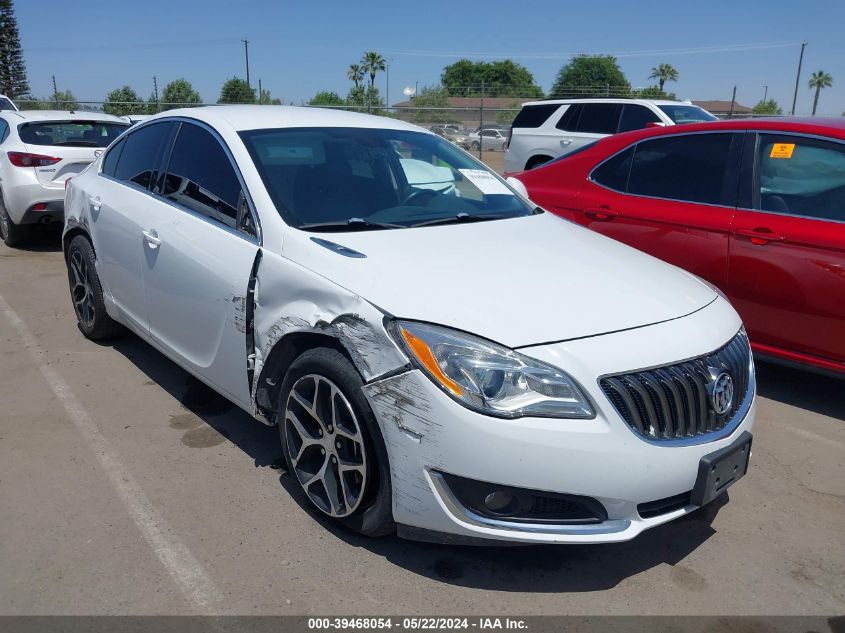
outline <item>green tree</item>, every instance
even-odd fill
[[[331,91],[320,91],[309,101],[309,105],[316,106],[342,106],[346,104],[344,100],[335,92]]]
[[[631,96],[634,98],[658,100],[658,99],[677,100],[675,93],[668,93],[662,90],[658,86],[654,85],[638,90],[632,91]]]
[[[50,108],[55,108],[61,110],[79,110],[81,105],[77,102],[76,98],[70,90],[65,91],[58,91],[53,94],[50,101]]]
[[[778,115],[782,114],[782,110],[776,100],[772,99],[759,101],[752,109],[752,114],[765,115]]]
[[[124,116],[130,114],[137,114],[146,111],[146,105],[143,99],[128,85],[125,85],[120,88],[110,91],[107,95],[104,104],[103,109],[105,113],[117,116]]]
[[[659,90],[663,92],[666,81],[677,81],[679,76],[678,71],[671,65],[666,63],[662,63],[651,69],[651,73],[648,78],[651,79],[657,79],[659,83]]]
[[[161,109],[165,110],[170,108],[195,105],[202,103],[201,95],[195,90],[190,82],[183,78],[179,78],[168,83],[165,87],[161,94],[160,101]]]
[[[256,94],[255,89],[250,87],[245,80],[235,77],[225,82],[222,87],[218,103],[223,104],[252,104],[256,103]]]
[[[443,86],[425,86],[414,96],[413,103],[413,108],[426,108],[424,109],[413,109],[405,111],[402,118],[418,123],[446,123],[450,122],[454,119],[454,115],[448,110],[448,94],[446,90]],[[441,110],[428,108],[444,108]]]
[[[376,114],[384,114],[385,103],[377,88],[362,87],[352,88],[349,92],[346,99],[346,105],[351,106],[353,110],[361,112],[370,112]]]
[[[619,66],[615,57],[608,55],[586,55],[582,54],[572,57],[568,63],[559,70],[556,80],[549,96],[556,98],[569,98],[615,96],[628,97],[631,92],[630,85]]]
[[[13,0],[0,0],[0,93],[13,98],[30,93],[16,19],[14,13]]]
[[[347,77],[354,83],[354,88],[358,88],[363,80],[364,74],[362,70],[361,65],[357,64],[351,64],[347,71]]]
[[[20,110],[49,110],[55,108],[55,103],[47,99],[43,99],[30,95],[25,95],[18,98],[15,102],[17,106]]]
[[[368,74],[370,78],[370,82],[367,94],[367,104],[368,112],[372,112],[376,104],[369,99],[375,90],[375,79],[378,72],[386,71],[386,61],[382,55],[374,51],[368,51],[363,54],[360,64],[364,73]]]
[[[820,95],[821,89],[832,86],[832,76],[824,71],[820,70],[819,71],[812,73],[809,82],[809,87],[815,90],[812,115],[815,116]]]
[[[485,96],[494,97],[511,96],[534,97],[543,97],[542,89],[536,84],[533,76],[527,68],[510,60],[490,62],[479,62],[463,59],[444,67],[440,80],[450,96],[480,96],[483,81]]]

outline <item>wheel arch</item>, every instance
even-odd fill
[[[96,250],[89,232],[81,225],[75,223],[66,229],[62,237],[62,245],[63,255],[66,261],[69,246],[73,239],[78,236],[84,236],[91,244],[92,249],[96,256]]]

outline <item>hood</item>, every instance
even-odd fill
[[[469,332],[513,348],[584,337],[638,327],[677,318],[699,310],[717,298],[715,292],[687,272],[549,213],[520,218],[466,224],[348,233],[309,233],[291,229],[284,238],[284,256],[353,292],[395,317],[440,324]],[[354,258],[315,242],[311,238],[334,243],[365,255]]]

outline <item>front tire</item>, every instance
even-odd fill
[[[90,340],[102,340],[115,337],[123,332],[123,328],[106,313],[102,288],[95,267],[96,259],[91,242],[85,237],[79,234],[70,243],[67,253],[67,263],[70,292],[80,331]]]
[[[477,142],[472,142],[470,148],[471,150],[476,151],[480,149],[480,144]]]
[[[338,350],[327,348],[315,348],[304,353],[293,362],[280,387],[277,420],[287,469],[310,504],[324,515],[359,533],[369,536],[382,536],[394,531],[389,467],[386,450],[377,422],[362,391],[363,381],[352,363]]]

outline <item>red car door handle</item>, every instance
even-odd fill
[[[600,207],[598,208],[588,208],[584,210],[585,215],[595,220],[604,221],[612,220],[618,216],[617,212],[613,211],[608,207]]]
[[[756,245],[764,245],[770,242],[782,242],[786,240],[785,236],[773,233],[767,229],[759,228],[761,229],[737,229],[732,232],[734,236],[746,238]]]

